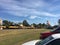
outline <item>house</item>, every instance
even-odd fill
[[[3,22],[2,19],[0,19],[0,30],[4,29],[3,28],[2,26]]]

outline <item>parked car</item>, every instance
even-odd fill
[[[34,41],[30,41],[23,44],[21,45],[34,45],[39,41],[41,40],[32,40]]]
[[[41,41],[39,41],[34,45],[60,45],[60,33],[56,34],[54,34]]]
[[[60,26],[58,27],[54,30],[49,31],[51,32],[46,32],[40,33],[40,39],[44,39],[53,34],[60,33]]]
[[[53,34],[47,37],[46,39],[42,40],[36,40],[27,42],[21,45],[60,45],[60,33],[57,34]]]

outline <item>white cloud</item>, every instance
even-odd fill
[[[36,16],[30,16],[30,19],[34,19],[38,17]]]
[[[6,10],[3,10],[7,13],[17,16],[21,16],[25,17],[30,16],[31,19],[38,18],[38,16],[43,16],[54,17],[58,17],[60,16],[58,14],[54,14],[42,11],[36,11],[38,10],[33,7],[45,7],[49,5],[43,1],[39,1],[35,2],[36,1],[32,2],[29,2],[25,3],[27,2],[23,3],[17,2],[13,0],[0,0],[0,6],[1,6]],[[31,9],[27,7],[31,7],[35,9]],[[20,6],[21,5],[23,6]],[[25,8],[25,6],[26,6],[26,7]],[[31,17],[31,15],[32,15],[32,16]],[[41,17],[39,17],[39,18],[40,18]],[[57,16],[57,15],[58,15],[58,16]]]
[[[60,1],[60,0],[53,0],[53,2],[55,2]]]
[[[46,16],[53,17],[59,17],[55,14],[53,14],[46,12],[42,12],[41,14]]]
[[[48,10],[53,12],[59,10],[60,10],[60,6],[59,5],[55,5],[55,6],[48,7],[50,8]]]

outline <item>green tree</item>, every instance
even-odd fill
[[[58,21],[59,27],[60,25],[60,18]]]
[[[58,25],[54,25],[53,28],[53,29],[58,27]]]
[[[8,28],[10,24],[9,23],[7,20],[3,20],[3,25],[7,27]]]
[[[28,22],[26,21],[28,20],[24,20],[23,23],[24,26],[30,26]]]
[[[9,26],[13,26],[14,22],[9,21],[8,20]]]
[[[10,28],[8,27],[13,25],[13,22],[7,20],[3,20],[3,26],[6,26],[6,28]]]
[[[14,22],[13,26],[19,26],[19,24],[15,23]]]
[[[37,24],[33,23],[32,25],[36,28],[37,28]]]
[[[46,24],[44,23],[43,22],[42,27],[45,28]]]
[[[40,22],[37,26],[37,28],[42,28],[42,24]]]

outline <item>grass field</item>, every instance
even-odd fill
[[[20,45],[25,42],[33,40],[39,39],[40,34],[41,32],[50,31],[46,29],[10,29],[12,30],[8,29],[10,30],[0,30],[0,45]]]

